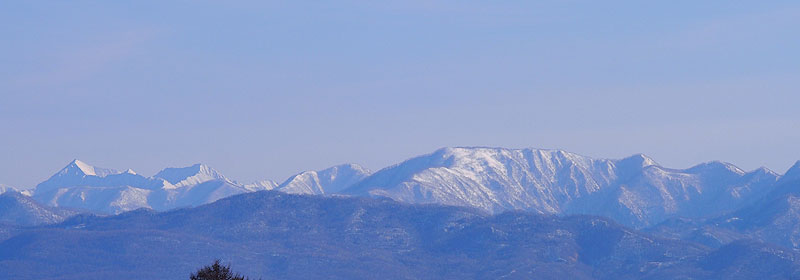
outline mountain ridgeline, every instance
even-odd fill
[[[385,196],[401,201],[416,203],[436,203],[475,207],[493,213],[509,210],[521,210],[554,214],[588,214],[606,216],[627,225],[639,228],[656,224],[670,217],[710,217],[736,209],[775,188],[779,175],[764,168],[746,172],[730,164],[718,162],[704,163],[685,170],[670,169],[657,165],[655,161],[643,155],[636,155],[619,160],[593,159],[564,151],[527,149],[517,150],[493,148],[445,148],[431,154],[411,159],[395,166],[381,170],[350,188],[345,193],[356,195]]]
[[[34,189],[33,198],[46,205],[66,207],[111,214],[142,208],[161,210],[202,205],[232,195],[261,190],[275,190],[297,194],[341,194],[358,196],[385,197],[407,203],[431,203],[478,208],[489,213],[499,213],[510,210],[521,210],[549,214],[584,214],[604,216],[634,228],[647,228],[674,217],[695,218],[709,218],[728,213],[760,200],[774,192],[795,173],[800,173],[800,165],[795,166],[783,176],[764,168],[746,172],[728,163],[716,162],[705,163],[686,169],[671,169],[660,166],[653,160],[641,154],[618,160],[596,159],[558,150],[484,148],[444,148],[427,155],[416,157],[374,173],[356,164],[345,164],[318,171],[305,171],[291,177],[279,184],[269,180],[243,185],[202,164],[181,168],[167,168],[150,177],[140,175],[131,170],[123,171],[95,167],[76,160]]]
[[[95,167],[78,160],[75,160],[50,178],[36,186],[33,193],[33,198],[47,205],[80,209],[92,212],[114,214],[141,208],[148,208],[156,210],[165,210],[202,205],[232,195],[255,191],[276,189],[291,193],[322,194],[340,190],[362,180],[370,171],[353,164],[337,166],[319,172],[309,171],[293,176],[285,182],[279,185],[272,181],[267,180],[246,184],[241,184],[224,176],[219,172],[202,163],[182,168],[167,168],[150,177],[140,175],[131,170],[123,171]]]
[[[800,271],[800,161],[782,175],[763,168],[747,172],[727,163],[711,162],[684,169],[665,168],[643,154],[620,159],[594,159],[558,150],[482,148],[446,148],[373,172],[352,163],[317,171],[303,171],[279,183],[268,180],[242,184],[203,164],[163,170],[147,178],[134,172],[100,168],[75,160],[34,189],[21,192],[9,187],[0,188],[0,207],[0,270],[11,279],[181,279],[200,265],[219,258],[237,265],[244,274],[271,279],[486,279],[541,279],[799,279]]]

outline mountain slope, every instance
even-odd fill
[[[17,192],[11,191],[0,194],[0,224],[5,224],[17,226],[30,226],[55,223],[60,222],[69,217],[78,213],[75,211],[49,207],[40,204],[29,197]]]
[[[272,190],[278,187],[278,185],[275,181],[269,180],[260,180],[262,181],[257,181],[252,183],[244,184],[241,186],[250,191]]]
[[[782,176],[774,190],[757,201],[732,213],[718,217],[700,225],[712,232],[719,232],[732,231],[756,239],[796,249],[800,248],[800,161]]]
[[[0,194],[7,192],[18,192],[18,189],[14,188],[14,187],[3,184],[0,184]]]
[[[94,167],[76,159],[43,183],[38,184],[33,194],[36,200],[51,206],[56,206],[85,209],[96,212],[107,213],[119,213],[140,208],[149,208],[159,210],[165,210],[178,207],[195,206],[215,201],[221,198],[250,191],[225,177],[214,169],[202,164],[198,164],[183,168],[167,168],[152,177],[146,177],[129,170],[122,172],[111,169]]]
[[[778,175],[764,168],[747,173],[732,165],[718,162],[703,164],[685,170],[667,169],[642,154],[619,160],[594,159],[558,150],[483,148],[443,148],[431,154],[418,157],[379,171],[343,192],[352,195],[383,196],[411,203],[440,203],[451,205],[476,207],[494,213],[510,210],[524,210],[542,213],[565,214],[591,214],[607,216],[630,226],[643,227],[658,223],[669,217],[680,216],[696,217],[716,215],[735,209],[774,186]]]
[[[277,190],[287,193],[296,194],[328,194],[337,193],[359,182],[370,174],[370,171],[356,164],[343,164],[319,171],[308,171],[300,173],[291,177],[277,187]]]
[[[220,173],[204,164],[196,164],[188,167],[178,168],[165,168],[152,177],[161,178],[169,182],[177,188],[195,185],[214,180],[230,181]]]
[[[427,206],[401,204],[390,200],[290,195],[277,192],[257,192],[234,196],[196,208],[159,213],[141,210],[108,217],[77,216],[59,225],[30,229],[0,243],[0,271],[12,279],[179,279],[217,257],[231,263],[244,274],[265,279],[460,279],[529,279],[533,277],[553,279],[750,279],[754,278],[787,279],[800,276],[796,253],[755,243],[735,244],[715,251],[686,242],[655,238],[620,226],[606,219],[586,216],[559,217],[520,212],[510,212],[490,217],[470,209],[431,205]]]

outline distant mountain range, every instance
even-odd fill
[[[558,150],[469,147],[446,148],[373,172],[352,163],[317,171],[303,171],[279,183],[269,180],[242,184],[205,165],[165,169],[148,178],[134,172],[95,167],[76,159],[34,189],[20,192],[10,187],[0,187],[0,271],[10,270],[15,279],[64,278],[119,278],[120,273],[141,278],[175,278],[210,258],[226,258],[245,267],[245,271],[271,278],[319,278],[329,273],[363,279],[388,278],[379,271],[393,271],[397,279],[480,278],[528,278],[532,275],[548,278],[593,279],[645,278],[656,279],[692,278],[713,279],[758,278],[797,279],[800,275],[800,161],[782,175],[762,167],[748,172],[725,162],[709,162],[685,169],[667,169],[643,154],[620,159],[596,159]],[[140,267],[154,267],[163,274],[129,270]],[[175,257],[179,262],[171,262],[163,256]]]
[[[293,176],[280,185],[268,180],[247,184],[241,184],[224,176],[219,172],[202,163],[182,168],[167,168],[150,177],[142,176],[129,169],[125,171],[95,167],[78,160],[74,160],[47,180],[37,185],[33,192],[33,198],[50,206],[66,207],[86,210],[91,212],[115,214],[140,208],[148,208],[162,211],[176,208],[196,206],[212,202],[222,198],[237,194],[262,190],[276,189],[290,193],[313,194],[325,194],[338,191],[352,185],[365,177],[370,171],[353,164],[341,165],[317,172],[307,171]]]
[[[0,224],[9,224],[19,226],[31,226],[56,223],[64,220],[69,217],[79,213],[78,211],[61,208],[50,207],[42,205],[26,195],[13,191],[10,191],[0,194]]]
[[[522,210],[548,214],[587,214],[604,216],[634,228],[651,227],[672,218],[709,218],[728,213],[760,200],[786,183],[793,173],[800,173],[800,164],[794,166],[783,176],[765,168],[746,172],[731,164],[720,162],[703,163],[687,169],[671,169],[660,166],[653,159],[641,154],[618,160],[595,159],[559,150],[490,148],[472,147],[468,148],[444,148],[427,155],[416,157],[374,173],[356,164],[345,164],[318,171],[305,171],[291,177],[279,184],[268,180],[243,185],[204,164],[180,168],[167,168],[150,177],[142,176],[129,169],[124,171],[95,167],[78,160],[72,162],[33,190],[33,198],[46,205],[79,209],[99,213],[115,214],[144,207],[160,211],[206,204],[231,195],[262,190],[276,190],[296,194],[379,196],[410,203],[431,203],[478,208],[489,213],[498,213],[509,210]]]

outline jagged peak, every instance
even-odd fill
[[[154,177],[163,179],[172,184],[179,186],[201,183],[212,180],[220,180],[231,181],[219,172],[205,164],[201,163],[197,163],[190,166],[184,167],[174,167],[166,168],[158,172]],[[182,182],[186,180],[189,181]]]
[[[123,173],[116,170],[112,169],[96,167],[77,159],[76,158],[60,171],[56,174],[64,175],[73,174],[75,175],[92,176],[104,177],[109,175]]]

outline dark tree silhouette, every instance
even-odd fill
[[[198,270],[197,272],[190,275],[190,280],[246,280],[248,279],[242,276],[237,273],[232,272],[229,265],[221,265],[220,260],[216,259],[212,265],[208,265]]]

